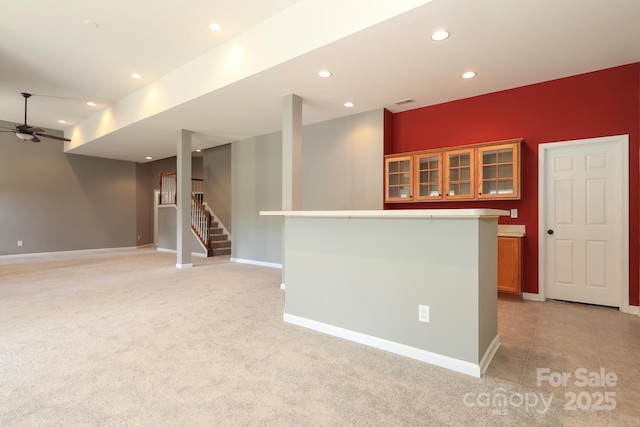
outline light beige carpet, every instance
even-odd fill
[[[521,398],[532,399],[533,389],[491,378],[478,379],[284,323],[282,319],[284,297],[280,270],[232,263],[225,259],[194,259],[194,269],[176,270],[175,255],[144,249],[77,255],[62,254],[45,257],[0,258],[0,426],[84,426],[105,425],[157,426],[164,425],[215,426],[272,425],[293,426],[338,425],[360,426],[585,425],[640,425],[640,420],[616,411],[565,411],[561,398],[554,398],[547,412],[540,401],[536,407],[517,405]],[[507,406],[484,406],[486,396],[504,395],[512,400]]]

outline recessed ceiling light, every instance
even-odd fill
[[[65,120],[61,119],[57,121],[59,122],[58,123],[62,124],[66,124],[67,122]]]
[[[443,30],[438,30],[432,34],[431,39],[435,41],[440,41],[444,40],[448,38],[450,34],[447,31]]]
[[[197,149],[197,150],[195,151],[199,153],[203,151],[201,149]]]
[[[208,26],[208,28],[212,31],[216,32],[220,32],[222,29],[221,25],[220,25],[216,23],[210,23]]]
[[[461,75],[462,78],[467,79],[474,78],[476,76],[476,72],[472,71],[467,71]]]
[[[356,105],[352,102],[345,102],[344,105],[345,107],[350,108],[355,106]]]
[[[136,73],[132,73],[130,76],[135,79],[140,79],[143,77],[140,74]]]
[[[332,76],[332,73],[326,70],[323,70],[318,72],[318,76],[323,78],[327,78]]]
[[[146,160],[151,160],[154,159],[150,156],[146,156]]]
[[[89,101],[85,104],[92,107],[95,107],[96,105],[96,103],[91,101]]]

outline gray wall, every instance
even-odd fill
[[[282,134],[278,132],[232,143],[232,203],[231,207],[232,217],[232,258],[275,263],[280,263],[282,256],[282,242],[281,219],[259,216],[260,210],[281,210],[282,184],[281,170],[282,161],[281,156]]]
[[[177,209],[174,204],[169,206],[163,206],[158,208],[158,249],[163,249],[171,251],[177,251]],[[194,254],[206,255],[206,251],[193,232],[190,233],[191,247],[192,247],[191,252]]]
[[[231,157],[232,153],[231,144],[227,144],[220,146],[208,149],[204,151],[203,167],[204,183],[204,199],[227,230],[231,230],[232,223],[231,208]]]
[[[137,242],[136,195],[136,163],[68,154],[64,154],[62,142],[42,138],[42,143],[22,142],[11,133],[0,133],[0,255],[135,246]],[[63,136],[60,131],[47,130],[53,134]],[[18,239],[23,241],[23,247],[16,246]],[[10,123],[0,122],[1,126],[14,126]]]
[[[372,111],[310,125],[303,127],[303,185],[302,210],[372,210],[383,209],[383,203],[384,109]]]
[[[309,125],[303,127],[303,195],[302,208],[306,210],[383,209],[383,189],[384,110],[380,109],[347,117]],[[282,219],[270,217],[259,217],[259,210],[281,210],[281,183],[282,149],[281,132],[269,135],[233,142],[231,159],[232,169],[232,197],[231,208],[233,242],[232,257],[256,261],[282,263]]]

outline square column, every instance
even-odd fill
[[[177,233],[176,240],[177,257],[176,268],[187,268],[192,267],[191,242],[191,196],[192,170],[191,147],[191,131],[181,129],[178,134],[177,147],[177,211],[176,231]]]

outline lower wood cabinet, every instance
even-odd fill
[[[518,237],[498,237],[498,296],[521,299],[522,297],[522,238]]]

